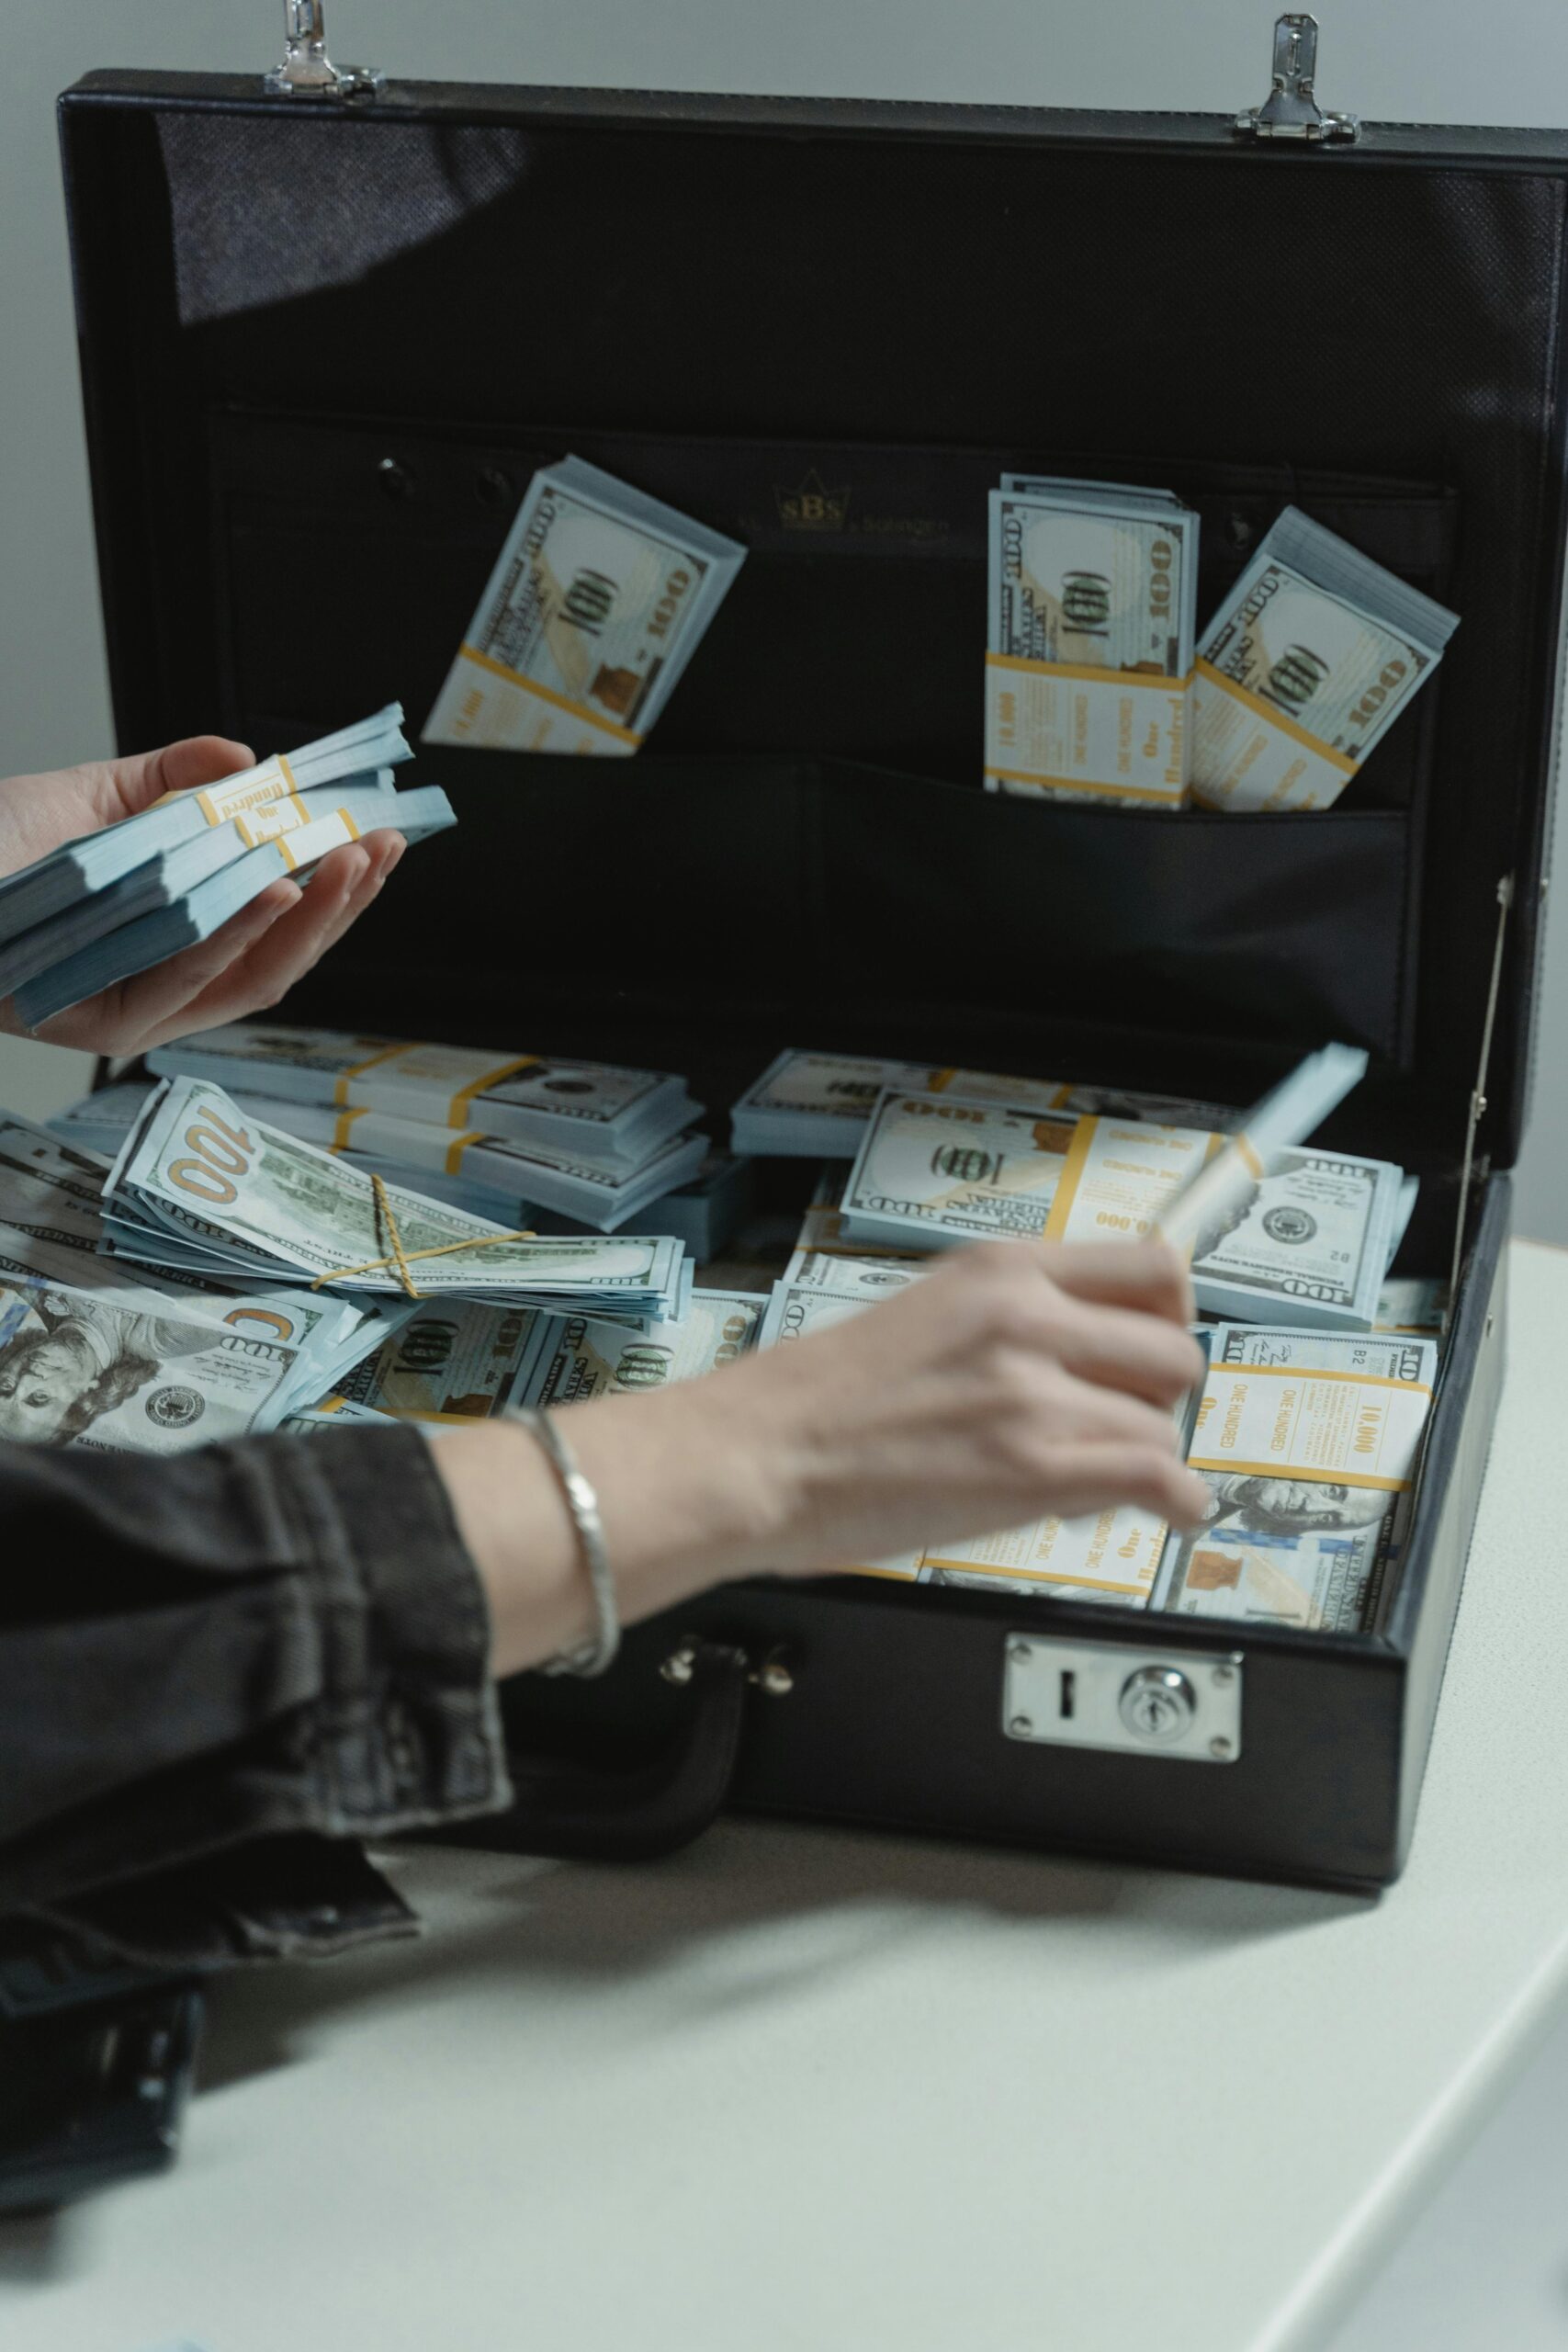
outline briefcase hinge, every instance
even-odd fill
[[[1318,24],[1311,14],[1292,13],[1278,17],[1274,27],[1271,92],[1261,106],[1237,114],[1233,125],[1237,135],[1257,139],[1282,139],[1321,143],[1352,143],[1360,137],[1360,120],[1355,114],[1321,110],[1314,96]]]
[[[335,66],[327,52],[323,0],[285,0],[285,53],[280,65],[263,78],[266,91],[288,96],[310,96],[339,101],[372,96],[383,87],[386,76],[379,67]]]
[[[1488,1172],[1489,1162],[1476,1152],[1480,1127],[1488,1107],[1486,1090],[1491,1053],[1501,984],[1508,918],[1515,896],[1515,876],[1511,874],[1499,878],[1495,887],[1497,914],[1492,962],[1476,1079],[1469,1105],[1446,1320],[1452,1318],[1464,1256],[1469,1204],[1473,1185]]]

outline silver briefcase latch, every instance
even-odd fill
[[[264,87],[271,93],[290,96],[301,96],[340,100],[369,96],[382,89],[386,77],[380,68],[334,65],[327,52],[323,0],[285,0],[285,55],[279,66],[264,77]]]
[[[1318,142],[1350,143],[1359,139],[1360,119],[1350,113],[1323,111],[1316,102],[1314,89],[1318,30],[1317,19],[1308,13],[1292,13],[1278,17],[1274,28],[1271,91],[1262,106],[1237,114],[1233,124],[1237,134],[1256,139],[1284,139]]]

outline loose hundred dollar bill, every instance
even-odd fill
[[[387,1227],[368,1177],[337,1159],[244,1114],[220,1090],[204,1080],[171,1080],[152,1098],[111,1171],[106,1201],[106,1234],[112,1253],[150,1261],[243,1268],[255,1277],[307,1278],[356,1291],[404,1293],[399,1250],[417,1291],[563,1312],[576,1309],[636,1322],[678,1316],[689,1293],[691,1268],[678,1243],[660,1238],[560,1237],[546,1241],[509,1236],[505,1229],[397,1186],[384,1188],[397,1232]]]
[[[268,1334],[223,1328],[208,1319],[182,1316],[153,1297],[144,1310],[79,1289],[7,1272],[0,1280],[0,1441],[171,1455],[197,1444],[233,1440],[276,1427],[295,1381],[297,1351]]]
[[[1437,1350],[1428,1340],[1333,1335],[1280,1329],[1222,1327],[1213,1334],[1211,1365],[1188,1458],[1213,1497],[1210,1516],[1197,1532],[1171,1539],[1156,1589],[1156,1604],[1189,1614],[1351,1631],[1369,1622],[1404,1544],[1420,1447],[1436,1375]]]
[[[560,1318],[536,1309],[491,1306],[459,1299],[422,1303],[404,1324],[333,1385],[338,1397],[382,1415],[434,1423],[470,1424],[524,1398],[529,1380],[561,1327]]]
[[[650,729],[745,558],[745,548],[570,456],[535,475],[424,731],[424,741],[520,751],[620,755],[634,752]]]
[[[644,1332],[631,1332],[621,1326],[580,1317],[554,1320],[548,1343],[522,1392],[527,1404],[547,1408],[611,1394],[636,1393],[703,1375],[738,1359],[757,1342],[767,1302],[761,1295],[703,1288],[694,1291],[685,1315],[678,1321],[651,1324]]]
[[[1200,648],[1193,700],[1192,784],[1195,797],[1208,806],[1233,811],[1321,808],[1334,801],[1402,708],[1432,673],[1458,621],[1456,616],[1292,508],[1286,508],[1265,537],[1211,625]]]
[[[879,1097],[842,1197],[843,1226],[852,1240],[886,1243],[894,1249],[939,1248],[967,1239],[1039,1237],[1044,1232],[1075,1132],[1075,1125],[998,1104],[890,1091]]]
[[[1002,490],[990,496],[986,780],[988,788],[1116,803],[1182,803],[1187,785],[1187,681],[1192,666],[1199,519],[1163,494],[1061,481],[1038,493]]]

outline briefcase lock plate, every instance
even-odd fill
[[[1233,1764],[1242,1754],[1243,1657],[1233,1651],[1163,1653],[1137,1645],[1043,1639],[1032,1633],[1013,1633],[1005,1637],[1001,1724],[1005,1737],[1023,1742],[1071,1746],[1212,1764]]]

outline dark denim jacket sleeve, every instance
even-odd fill
[[[408,1913],[365,1860],[359,1841],[502,1808],[509,1800],[482,1591],[422,1432],[407,1426],[257,1440],[162,1461],[87,1449],[0,1448],[0,1913],[87,1928],[136,1956],[180,1963],[331,1947],[409,1925]]]

